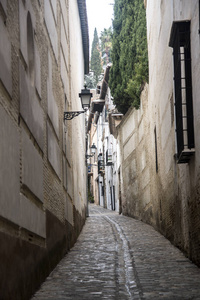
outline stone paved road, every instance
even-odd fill
[[[65,300],[94,299],[114,299],[118,300],[135,299],[163,299],[167,300],[200,299],[200,269],[193,264],[176,248],[166,239],[151,227],[137,220],[123,216],[119,216],[117,213],[109,211],[97,206],[92,205],[90,208],[90,215],[76,244],[54,270],[43,284],[40,289],[31,300],[44,300],[49,299],[57,300],[61,299]]]

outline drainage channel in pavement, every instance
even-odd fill
[[[134,265],[134,260],[131,255],[130,250],[129,243],[124,233],[119,224],[115,222],[112,218],[113,213],[103,213],[93,208],[91,211],[93,217],[95,212],[96,217],[99,213],[112,227],[113,233],[115,236],[117,244],[116,245],[116,258],[117,262],[116,273],[117,278],[116,281],[118,290],[123,289],[124,284],[125,285],[129,300],[138,300],[142,299],[142,291],[140,287],[140,284],[136,269]]]

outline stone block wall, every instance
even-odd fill
[[[84,165],[85,142],[84,137],[84,116],[76,121],[64,123],[63,118],[63,112],[74,106],[80,110],[80,102],[78,94],[83,86],[84,74],[84,60],[81,27],[77,1],[63,0],[0,0],[0,147],[0,245],[0,262],[1,266],[0,283],[0,299],[11,299],[14,294],[16,299],[29,299],[31,295],[56,264],[74,243],[84,223],[86,214],[86,169]],[[70,41],[74,36],[75,30],[78,45]],[[79,173],[82,179],[74,181]],[[72,138],[74,134],[80,138]],[[77,163],[72,162],[78,157]],[[71,147],[76,149],[74,154]]]

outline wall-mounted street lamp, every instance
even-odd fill
[[[93,145],[90,147],[91,151],[92,154],[90,155],[86,154],[86,158],[89,158],[95,156],[96,150],[97,148],[93,142]]]
[[[84,111],[76,111],[64,112],[64,120],[70,120],[79,115],[87,111],[87,109],[89,109],[91,101],[91,97],[93,96],[89,89],[88,90],[86,85],[85,84],[85,89],[82,89],[80,94],[79,92],[79,97],[81,98],[81,102],[83,110]]]

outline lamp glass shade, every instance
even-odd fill
[[[91,153],[94,154],[95,154],[97,148],[96,147],[94,143],[93,144],[91,147]]]
[[[81,101],[83,109],[87,107],[90,107],[91,97],[92,97],[92,93],[90,93],[90,90],[86,88],[86,85],[84,90],[83,88],[81,91],[81,93],[79,93],[79,97],[81,98]]]
[[[91,106],[90,105],[91,96],[89,95],[82,95],[81,98],[82,106],[83,108]]]

